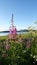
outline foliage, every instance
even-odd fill
[[[37,65],[37,37],[34,37],[32,36],[32,38],[29,39],[29,38],[26,38],[27,39],[23,38],[20,41],[17,40],[6,40],[5,38],[4,40],[0,40],[0,65]],[[6,49],[6,46],[7,46],[7,49]],[[22,40],[22,42],[20,42]],[[20,38],[19,39],[20,39]],[[30,44],[30,45],[29,44]],[[29,46],[28,46],[29,45]]]

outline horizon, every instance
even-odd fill
[[[12,12],[14,15],[14,25],[16,26],[17,30],[26,29],[28,29],[29,26],[35,26],[34,22],[37,21],[37,0],[0,0],[0,31],[1,31],[9,30],[9,28],[11,25]]]

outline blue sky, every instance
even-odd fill
[[[11,22],[12,12],[14,15],[14,25],[16,26],[17,30],[23,29],[27,29],[29,26],[34,25],[34,21],[36,21],[37,19],[37,0],[0,0],[0,30],[8,30],[11,24]]]

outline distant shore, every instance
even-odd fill
[[[17,29],[17,32],[28,32],[28,30],[26,29],[24,30],[20,30],[18,31]],[[0,33],[6,33],[4,32],[8,33],[10,31],[0,31]],[[35,31],[34,29],[33,31]]]

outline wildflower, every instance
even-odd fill
[[[6,50],[8,50],[10,46],[9,45],[7,40],[6,45]]]
[[[7,43],[6,45],[6,50],[10,49],[9,48],[9,45]]]
[[[29,55],[32,56],[32,54]]]
[[[36,60],[37,62],[37,59]]]
[[[16,28],[14,28],[13,33],[14,34],[16,34],[17,31]]]
[[[35,56],[34,54],[33,58],[37,57]]]
[[[17,32],[16,28],[12,28],[14,29],[10,29],[9,34],[9,38],[12,39],[16,39],[16,32]]]

